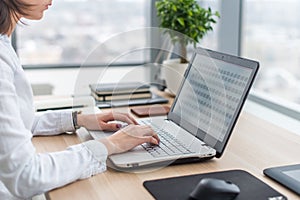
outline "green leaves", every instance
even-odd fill
[[[184,18],[178,18],[177,20],[180,24],[180,25],[184,27],[185,25]]]
[[[211,8],[205,9],[199,6],[196,0],[161,0],[156,2],[157,15],[160,20],[160,27],[170,29],[182,33],[188,37],[181,38],[186,41],[180,42],[178,38],[172,34],[170,35],[174,42],[178,42],[187,44],[192,43],[195,45],[209,31],[213,30],[212,24],[216,23],[215,17],[219,18],[220,14],[217,12],[212,12]]]

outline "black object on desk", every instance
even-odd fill
[[[290,189],[299,195],[300,195],[300,164],[295,164],[297,165],[291,165],[274,167],[268,168],[263,171],[264,174],[281,184],[286,187]]]
[[[143,99],[141,98],[147,99],[151,98],[152,95],[150,89],[150,85],[146,83],[138,82],[116,82],[114,83],[90,84],[91,93],[93,97],[94,97],[96,101],[101,101],[105,102],[108,101],[136,99]]]
[[[109,108],[114,107],[129,106],[146,105],[155,104],[159,104],[168,103],[168,99],[165,98],[160,96],[153,93],[151,98],[141,99],[133,99],[123,100],[105,101],[96,101],[96,106],[100,108]]]
[[[200,200],[206,199],[204,200],[234,200],[236,197],[240,192],[240,190],[238,186],[229,181],[222,180],[213,178],[203,178],[194,189],[190,194],[191,199]]]
[[[99,95],[103,95],[120,94],[131,94],[137,92],[149,92],[150,90],[150,85],[146,83],[138,82],[116,82],[112,83],[108,83],[92,84],[89,85],[91,92],[93,92]]]
[[[216,172],[210,173],[200,174],[185,176],[154,180],[146,181],[143,183],[144,187],[148,190],[155,199],[160,200],[188,200],[190,194],[202,178],[213,178],[225,180],[229,181],[237,185],[240,189],[240,194],[234,200],[252,200],[275,199],[286,200],[287,198],[266,184],[249,173],[245,171],[241,170],[230,170],[228,171]]]

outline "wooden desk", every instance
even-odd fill
[[[272,166],[292,164],[300,163],[300,159],[299,155],[300,149],[300,137],[268,122],[243,111],[223,156],[219,159],[214,159],[207,162],[174,166],[170,166],[153,171],[130,173],[122,172],[110,169],[103,173],[84,180],[78,181],[61,188],[50,191],[47,195],[47,199],[55,199],[64,200],[69,199],[76,200],[89,199],[102,200],[126,199],[130,200],[135,199],[153,199],[142,185],[143,181],[147,180],[170,177],[211,172],[233,169],[242,169],[251,173],[274,188],[288,197],[288,199],[300,199],[300,197],[264,176],[263,169]],[[88,135],[59,135],[61,136],[41,137],[35,137],[33,141],[39,152],[46,152],[64,150],[67,146],[78,143],[82,140],[90,139]]]

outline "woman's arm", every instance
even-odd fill
[[[55,135],[70,131],[75,131],[72,118],[72,111],[46,111],[48,112],[39,113],[35,113],[35,116],[31,131],[33,135]]]
[[[29,87],[22,87],[27,83],[24,79],[24,75],[21,70],[17,72],[8,64],[2,60],[0,54],[0,148],[0,180],[10,192],[13,195],[19,198],[24,199],[67,184],[75,180],[88,177],[101,172],[106,169],[106,165],[107,149],[103,144],[97,141],[89,141],[78,145],[72,146],[63,151],[52,153],[37,154],[35,148],[31,142],[32,134],[30,130],[33,114],[21,111],[23,109],[31,111],[30,95],[25,95],[30,92]],[[24,93],[21,98],[17,91]]]
[[[44,192],[67,184],[78,179],[86,178],[106,170],[106,161],[107,155],[126,151],[136,146],[145,142],[151,142],[158,145],[159,140],[157,136],[150,127],[142,126],[134,126],[132,125],[118,131],[114,134],[101,142],[93,140],[80,144],[72,146],[63,151],[50,153],[37,154],[35,148],[32,143],[31,123],[33,119],[33,114],[25,111],[33,111],[32,107],[31,97],[24,94],[30,93],[29,86],[23,87],[27,83],[24,79],[24,75],[21,70],[17,73],[13,70],[5,63],[1,61],[1,54],[0,57],[0,154],[0,180],[10,192],[13,195],[21,199],[25,199]],[[66,130],[63,126],[65,117],[61,116],[56,119],[61,119],[59,126],[58,132]],[[67,117],[69,127],[73,126],[72,121]],[[22,92],[23,95],[22,99],[15,89]],[[41,120],[35,127],[42,126]],[[56,122],[49,122],[53,127]],[[17,86],[14,85],[18,82]]]

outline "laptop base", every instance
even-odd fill
[[[204,158],[197,157],[181,158],[181,159],[165,161],[149,164],[138,166],[140,165],[130,165],[127,167],[122,167],[114,165],[115,164],[108,159],[108,167],[119,171],[130,171],[147,169],[147,170],[151,168],[160,168],[168,166],[178,165],[183,164],[190,164],[208,161],[213,159],[216,156],[210,156],[208,157],[202,157]]]

